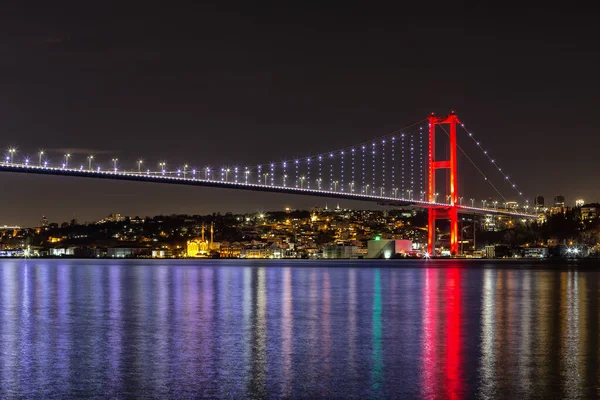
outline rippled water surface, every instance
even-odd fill
[[[599,272],[592,269],[569,269],[550,266],[533,268],[524,264],[456,262],[311,262],[44,260],[0,260],[0,398],[140,397],[149,398],[466,398],[587,398],[600,396]]]

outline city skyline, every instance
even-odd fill
[[[45,213],[27,218],[33,222],[29,224],[0,221],[0,227],[9,226],[24,228],[31,228],[42,225],[42,221],[57,223],[68,223],[74,219],[79,223],[94,223],[103,219],[108,215],[116,214],[131,217],[138,217],[142,218],[161,215],[209,215],[213,214],[254,215],[272,212],[291,211],[309,211],[313,209],[336,210],[334,209],[361,211],[390,211],[396,208],[374,204],[369,202],[330,198],[332,199],[314,198],[314,203],[308,207],[297,206],[293,203],[280,203],[271,208],[265,207],[259,207],[253,210],[249,210],[243,205],[229,209],[224,207],[204,212],[173,212],[167,211],[158,213],[124,212],[120,210],[110,210],[102,215],[99,210],[92,213],[97,216],[91,218],[83,217],[73,214],[69,219],[59,220]],[[565,208],[581,207],[583,205],[595,205],[600,203],[599,201],[588,201],[584,199],[565,196]],[[544,208],[548,210],[554,206],[554,197],[544,197],[545,201]],[[306,196],[299,195],[273,194],[277,197],[281,196],[293,199],[306,199]],[[197,188],[193,187],[189,189],[215,190],[215,189]],[[413,209],[410,205],[399,209]],[[216,189],[229,191],[234,189]],[[300,201],[295,204],[301,204],[304,202]],[[534,205],[534,198],[530,203]],[[583,200],[583,204],[577,203]]]

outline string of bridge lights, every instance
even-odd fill
[[[391,160],[392,165],[391,170],[391,179],[393,186],[393,190],[397,190],[396,186],[395,171],[395,160],[396,146],[395,137],[394,135],[391,139],[391,145],[392,149]]]
[[[472,132],[468,130],[464,123],[460,123],[461,126],[468,136],[476,145],[487,158],[490,162],[504,178],[504,179],[509,185],[525,202],[527,205],[530,201],[524,196],[522,190],[518,189],[516,183],[510,179],[509,175],[505,173],[502,169],[498,164],[495,159],[491,157],[489,153],[482,145],[480,141],[476,139]]]
[[[486,175],[472,159],[463,149],[458,143],[456,146],[467,159],[481,175],[486,183],[491,186],[491,187],[504,201],[508,200],[506,198],[496,186],[491,182]],[[450,136],[449,132],[442,126],[438,126],[445,132],[448,137]]]
[[[385,141],[394,138],[399,134],[403,135],[411,135],[419,131],[418,128],[406,133],[399,133],[408,129],[421,124],[428,120],[424,119],[416,122],[405,127],[374,139],[363,142],[353,146],[349,146],[327,153],[323,153],[312,156],[306,158],[306,163],[309,169],[310,160],[317,159],[319,162],[319,177],[317,181],[318,185],[322,187],[323,181],[322,177],[323,159],[324,158],[329,160],[330,186],[336,186],[340,183],[340,191],[344,191],[344,181],[342,177],[345,176],[344,163],[343,159],[345,154],[349,151],[354,155],[355,151],[360,148],[362,151],[362,167],[361,172],[363,184],[363,192],[366,192],[366,169],[365,165],[366,159],[365,145],[372,144],[374,153],[371,152],[372,164],[372,171],[370,171],[373,176],[371,192],[374,194],[377,180],[376,159],[377,152],[376,147],[379,142],[385,147]],[[336,155],[340,155],[340,182],[333,183],[333,163]],[[279,168],[284,170],[284,175],[286,175],[286,169],[287,161],[274,163],[273,174]],[[386,182],[386,171],[382,170],[382,182]],[[296,170],[296,181],[300,180],[300,171]],[[253,169],[262,170],[262,164],[258,164]],[[298,166],[300,159],[296,159],[294,163]],[[262,171],[259,174],[259,182],[262,177]],[[355,183],[355,175],[351,181]],[[307,178],[310,172],[308,168],[307,174]],[[414,154],[411,155],[414,160]],[[355,168],[353,165],[353,173]],[[352,186],[351,190],[355,190]],[[386,157],[382,154],[384,159]]]
[[[403,132],[401,135],[401,192],[404,193],[405,189],[405,136]]]
[[[372,163],[372,168],[371,172],[372,178],[372,193],[374,193],[376,189],[376,161],[375,163],[376,155],[376,142],[373,142],[372,145],[371,157]]]
[[[420,153],[419,154],[420,166],[420,170],[423,171],[424,163],[423,139],[423,128],[421,125],[419,132]],[[424,173],[420,173],[420,200],[424,200],[425,193],[424,188]]]
[[[361,193],[376,193],[378,177],[377,165],[378,145],[381,145],[381,167],[380,175],[381,184],[380,191],[382,196],[387,185],[386,152],[390,151],[390,147],[385,145],[391,141],[395,143],[399,130],[366,142],[361,145],[350,146],[343,149],[306,158],[306,176],[301,175],[300,166],[304,167],[301,159],[297,159],[293,162],[295,167],[294,176],[295,187],[303,187],[306,180],[306,187],[310,188],[310,163],[312,159],[317,159],[319,177],[316,184],[321,188],[324,182],[322,178],[324,157],[329,164],[329,191],[341,192],[345,191],[346,166],[345,161],[347,150],[352,153],[352,181],[349,185],[351,193],[355,191],[356,177],[355,155],[357,147],[361,149],[361,175],[363,186]],[[287,160],[279,163],[268,163],[270,182],[271,186],[275,186],[276,171],[280,168],[283,172],[282,185],[287,187],[288,169]],[[401,133],[403,144],[405,136],[411,136],[410,160],[414,169],[415,148],[413,134],[420,132],[422,137],[422,125],[407,133]],[[392,190],[397,194],[395,165],[396,157],[396,148],[394,144],[391,148],[391,155],[393,160],[392,171]],[[371,172],[371,185],[366,184],[367,168],[366,146],[370,144]],[[263,163],[255,167],[258,172],[257,181],[261,183],[267,184],[267,174],[262,173]],[[336,174],[335,160],[339,157],[339,170]],[[402,164],[402,181],[405,179],[404,166]],[[414,171],[412,171],[411,185],[414,185]],[[419,125],[424,120],[408,126]],[[334,180],[337,174],[340,181]],[[418,167],[423,168],[422,161]],[[406,161],[403,153],[402,161]],[[420,143],[420,149],[424,146]],[[249,170],[249,166],[244,169]]]

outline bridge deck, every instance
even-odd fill
[[[0,163],[0,172],[9,172],[90,178],[172,184],[246,190],[293,194],[373,202],[394,207],[405,207],[409,206],[421,208],[442,207],[452,207],[448,204],[422,201],[418,200],[335,191],[262,184],[205,179],[184,177],[171,173],[167,174],[130,171],[101,171],[69,168],[49,167],[21,164]],[[523,218],[538,218],[538,216],[518,211],[471,207],[460,205],[458,208],[460,213],[467,214],[483,214],[504,215]]]

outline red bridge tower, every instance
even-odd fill
[[[453,256],[458,254],[458,198],[457,179],[456,124],[460,122],[454,111],[446,117],[437,117],[432,114],[429,118],[429,158],[428,181],[428,202],[435,203],[429,207],[428,216],[428,251],[430,255],[434,255],[436,240],[436,219],[450,219],[450,250]],[[449,124],[449,160],[440,160],[436,159],[435,142],[436,125],[441,125],[444,124]],[[435,171],[439,169],[449,169],[448,192],[450,196],[450,200],[449,204],[438,203],[435,194],[436,187],[435,182]]]

